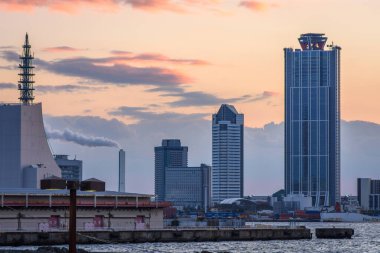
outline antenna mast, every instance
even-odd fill
[[[23,51],[21,56],[20,57],[21,62],[19,65],[20,72],[19,74],[20,78],[18,82],[18,90],[20,91],[20,95],[19,99],[21,104],[25,105],[29,105],[33,104],[34,97],[33,94],[33,90],[34,90],[33,86],[34,82],[33,78],[34,74],[33,72],[34,66],[32,65],[32,61],[34,58],[31,54],[31,46],[29,43],[28,35],[26,32],[25,40],[25,44],[21,47],[23,47]]]

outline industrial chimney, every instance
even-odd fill
[[[118,191],[121,192],[125,192],[125,151],[122,149],[120,149],[119,152],[119,184]]]

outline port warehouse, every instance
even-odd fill
[[[77,229],[85,231],[88,230],[102,230],[107,229],[116,230],[159,229],[163,229],[163,210],[171,204],[167,202],[151,202],[152,195],[129,193],[113,192],[109,191],[103,192],[92,192],[78,191],[77,198]],[[69,219],[69,190],[15,189],[0,190],[0,231],[45,231],[64,230],[68,229]]]

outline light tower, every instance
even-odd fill
[[[22,104],[24,105],[28,105],[33,104],[34,96],[33,97],[33,92],[34,88],[33,87],[34,81],[33,79],[34,75],[33,71],[34,67],[32,63],[32,61],[34,58],[31,53],[31,46],[29,43],[28,35],[26,32],[25,38],[25,42],[23,46],[23,51],[21,56],[20,57],[21,62],[19,65],[20,72],[19,74],[20,78],[18,82],[18,90],[20,91],[20,95],[19,99]]]

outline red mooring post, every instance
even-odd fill
[[[76,235],[76,195],[79,184],[79,182],[77,181],[67,181],[67,187],[70,191],[70,205],[69,210],[70,214],[69,221],[69,253],[75,253],[77,252],[76,245],[77,240]]]

